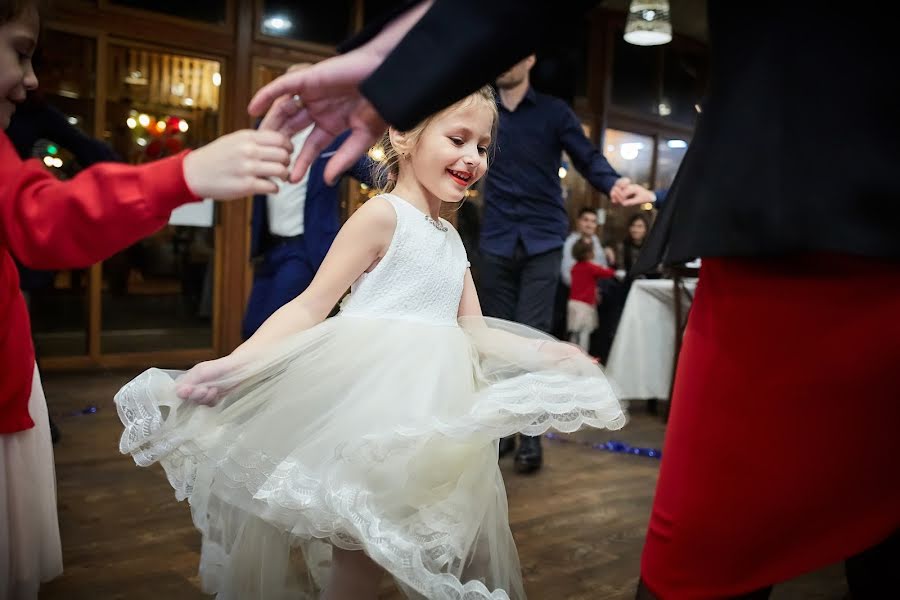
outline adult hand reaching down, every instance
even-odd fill
[[[351,133],[327,164],[324,174],[326,182],[331,184],[366,152],[380,137],[389,125],[366,98],[361,95],[359,85],[377,69],[400,40],[431,6],[431,0],[418,4],[398,17],[367,43],[345,54],[325,60],[307,69],[286,73],[259,90],[247,107],[252,116],[266,115],[259,128],[277,131],[289,137],[312,124],[316,125],[304,144],[290,175],[291,182],[299,181],[312,163],[337,135],[349,129]]]

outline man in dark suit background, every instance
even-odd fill
[[[569,228],[569,219],[558,174],[564,150],[575,167],[593,187],[621,201],[630,187],[645,202],[653,202],[652,192],[631,186],[629,180],[620,176],[587,137],[576,114],[563,100],[536,91],[530,84],[530,72],[537,58],[531,54],[497,77],[499,121],[495,155],[484,183],[484,213],[479,250],[481,272],[477,284],[484,315],[518,322],[549,333],[551,329],[563,247]],[[521,473],[534,472],[542,467],[541,437],[520,435],[515,460],[516,470]],[[500,442],[500,456],[514,449],[514,437],[508,437]]]

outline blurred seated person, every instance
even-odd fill
[[[633,215],[628,219],[626,237],[620,245],[618,251],[612,254],[613,261],[610,265],[625,275],[624,280],[610,280],[600,283],[604,301],[598,304],[599,325],[591,341],[592,354],[601,358],[601,362],[608,357],[632,281],[628,274],[640,255],[649,227],[649,220],[646,214],[642,212]],[[658,273],[641,276],[650,278],[659,277]]]
[[[643,212],[632,215],[628,221],[626,238],[622,243],[619,250],[617,267],[628,272],[637,261],[650,227],[649,219]]]
[[[594,256],[593,263],[604,267],[608,266],[606,259],[606,254],[597,235],[598,219],[594,208],[584,207],[579,212],[575,224],[575,230],[569,234],[565,240],[562,252],[560,271],[560,281],[555,299],[554,311],[553,334],[560,339],[564,339],[568,336],[569,330],[567,323],[567,305],[571,285],[571,271],[576,262],[572,253],[574,247],[579,240],[585,239],[590,241],[593,247]]]
[[[636,260],[650,227],[650,220],[646,213],[639,213],[632,216],[628,222],[628,233],[625,241],[618,245],[619,251],[612,245],[605,245],[606,259],[609,266],[622,270],[629,271]],[[653,207],[657,213],[661,210],[667,200],[668,188],[653,191],[655,200]]]
[[[591,262],[603,267],[608,267],[607,256],[598,236],[596,235],[598,224],[597,215],[594,208],[584,207],[579,212],[576,222],[576,230],[569,234],[564,243],[561,264],[561,280],[566,287],[572,287],[571,271],[576,262],[573,253],[574,246],[580,240],[589,240],[592,246],[593,254]]]

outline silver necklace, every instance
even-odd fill
[[[425,220],[437,229],[443,232],[447,232],[448,228],[441,222],[434,219],[429,215],[425,213]]]

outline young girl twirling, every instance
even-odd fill
[[[626,420],[601,371],[579,349],[517,324],[483,318],[463,246],[455,229],[438,215],[443,202],[457,202],[486,171],[498,116],[492,91],[486,87],[406,132],[390,130],[382,142],[387,156],[382,173],[388,191],[366,202],[344,225],[311,286],[265,322],[258,332],[228,357],[200,364],[181,376],[152,368],[125,386],[115,398],[125,428],[120,447],[143,466],[161,462],[178,497],[190,501],[194,522],[204,536],[200,569],[206,590],[225,598],[297,598],[305,590],[323,589],[327,599],[375,599],[382,570],[391,574],[408,597],[486,599],[524,598],[517,553],[509,528],[505,492],[497,462],[497,438],[519,432],[537,436],[551,427],[570,432],[584,425],[617,428]],[[330,310],[352,284],[338,316],[325,320]],[[294,549],[300,549],[304,561],[290,560]]]

